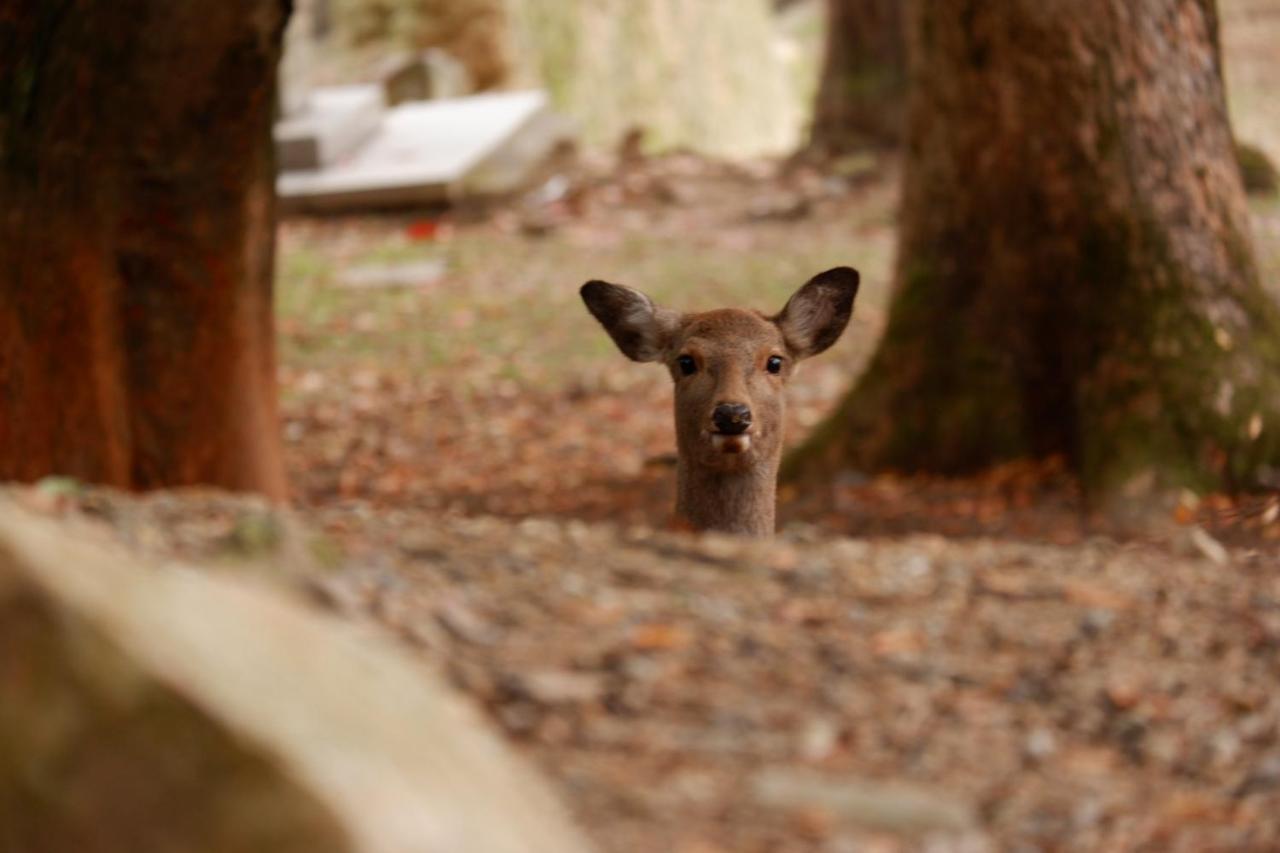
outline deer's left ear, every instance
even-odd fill
[[[580,294],[591,314],[601,323],[623,353],[630,359],[641,362],[660,360],[679,321],[679,314],[656,306],[648,296],[630,287],[594,280],[581,286]]]
[[[796,358],[806,358],[822,352],[834,344],[843,332],[851,316],[860,281],[859,272],[849,267],[837,267],[816,275],[792,296],[782,311],[772,319],[780,329],[788,347]]]

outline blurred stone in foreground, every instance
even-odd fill
[[[80,535],[10,504],[0,504],[0,849],[33,853],[179,850],[364,851],[576,851],[587,849],[539,778],[508,754],[475,712],[387,642],[309,611],[273,590],[238,579],[169,568],[140,567],[86,530]]]

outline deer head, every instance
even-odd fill
[[[777,473],[782,448],[785,404],[783,389],[797,362],[826,350],[837,341],[850,319],[860,275],[852,268],[840,267],[819,274],[798,290],[776,316],[734,307],[685,315],[659,306],[637,289],[591,280],[580,289],[588,309],[604,327],[624,355],[636,361],[665,363],[674,381],[678,469],[677,518],[697,529],[714,529],[760,536],[773,535]]]

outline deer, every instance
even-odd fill
[[[694,530],[711,530],[767,538],[775,532],[777,475],[782,452],[785,407],[784,388],[799,362],[827,350],[838,340],[851,318],[861,276],[854,268],[839,267],[817,274],[794,293],[781,311],[773,315],[745,308],[726,308],[685,314],[659,306],[639,289],[592,279],[581,287],[580,296],[625,357],[637,362],[662,362],[673,379],[677,464],[676,524]]]

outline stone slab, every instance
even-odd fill
[[[383,121],[386,106],[382,86],[361,85],[323,88],[312,91],[294,112],[276,123],[274,133],[279,168],[284,172],[315,171],[331,167],[350,156],[378,133]]]
[[[52,521],[0,496],[0,849],[34,853],[204,850],[315,853],[583,853],[589,849],[542,778],[504,744],[478,710],[389,637],[318,612],[294,595],[250,577],[155,564],[121,549],[89,521]]]
[[[515,190],[526,176],[567,134],[567,127],[551,113],[545,92],[534,91],[493,94],[404,104],[389,110],[375,135],[354,153],[329,167],[309,172],[283,172],[276,183],[283,212],[326,212],[364,208],[385,208],[451,202],[478,192],[493,193]]]
[[[436,283],[444,277],[448,266],[440,258],[423,261],[391,265],[365,265],[349,268],[342,272],[338,282],[345,287],[356,289],[382,289],[423,287]]]

